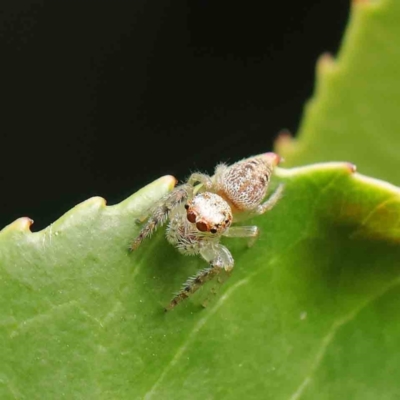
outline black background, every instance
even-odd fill
[[[349,16],[349,0],[241,2],[209,0],[165,1],[42,1],[2,0],[0,7],[0,17],[1,177],[0,228],[21,216],[28,216],[35,220],[32,230],[42,229],[76,204],[94,195],[101,195],[110,205],[118,202],[161,175],[172,174],[182,180],[192,171],[199,169],[210,173],[219,161],[233,162],[251,155],[271,150],[274,137],[284,128],[296,132],[305,101],[312,95],[316,59],[325,51],[336,54]]]

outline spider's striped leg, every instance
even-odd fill
[[[153,234],[155,230],[164,224],[168,218],[171,211],[185,201],[192,195],[193,189],[192,185],[185,184],[179,186],[165,196],[150,209],[148,214],[150,216],[136,238],[131,244],[130,249],[132,251],[136,250],[141,245],[142,241]],[[137,219],[140,221],[146,221],[146,216]]]
[[[174,297],[166,308],[165,310],[168,311],[172,309],[181,302],[193,294],[205,283],[224,271],[229,272],[233,269],[234,263],[233,257],[227,248],[222,245],[218,244],[203,248],[200,252],[201,256],[210,263],[210,266],[202,270],[197,274],[186,281],[182,288]]]

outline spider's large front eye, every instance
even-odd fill
[[[208,227],[206,223],[202,221],[200,221],[196,223],[196,226],[198,230],[202,232],[206,232],[208,229]]]
[[[214,234],[217,233],[217,229],[214,228],[209,231]]]
[[[187,214],[187,218],[189,222],[194,223],[196,222],[196,214],[193,212],[188,212]]]

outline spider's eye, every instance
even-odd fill
[[[196,214],[193,212],[188,212],[187,214],[187,218],[189,222],[194,223],[196,222]]]
[[[214,234],[217,233],[217,229],[214,228],[209,231]]]
[[[206,232],[208,229],[208,227],[206,223],[202,221],[200,221],[196,223],[196,226],[198,230],[202,232]]]
[[[189,206],[188,204],[185,204],[184,208],[187,210],[188,210]]]

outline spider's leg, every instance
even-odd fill
[[[259,234],[259,230],[257,226],[235,226],[228,228],[228,230],[222,234],[224,236],[228,237],[249,238],[248,244],[250,248],[253,245],[257,239]]]
[[[280,184],[273,194],[269,197],[267,201],[259,205],[254,212],[255,215],[260,215],[272,209],[282,197],[284,188],[284,184]]]
[[[208,175],[201,173],[192,173],[188,180],[188,184],[194,187],[196,183],[199,183],[203,185],[206,190],[210,190],[212,188],[213,184],[211,179]]]
[[[168,218],[171,211],[185,201],[191,196],[193,189],[190,185],[186,184],[177,187],[171,192],[164,196],[155,206],[151,208],[149,214],[150,216],[136,238],[131,244],[130,249],[132,251],[136,250],[140,245],[144,239],[152,235],[155,231],[158,228],[164,224]],[[145,221],[147,217],[143,217],[138,219],[141,221]]]
[[[136,218],[135,222],[139,225],[144,223],[149,217],[150,216],[149,213],[146,213],[141,216],[137,218]]]
[[[233,269],[234,263],[233,257],[229,251],[225,246],[219,244],[206,247],[200,251],[201,256],[208,262],[211,263],[209,267],[205,268],[192,277],[187,280],[180,291],[173,298],[165,310],[168,311],[172,309],[181,302],[197,291],[205,283],[224,271],[229,272]]]

